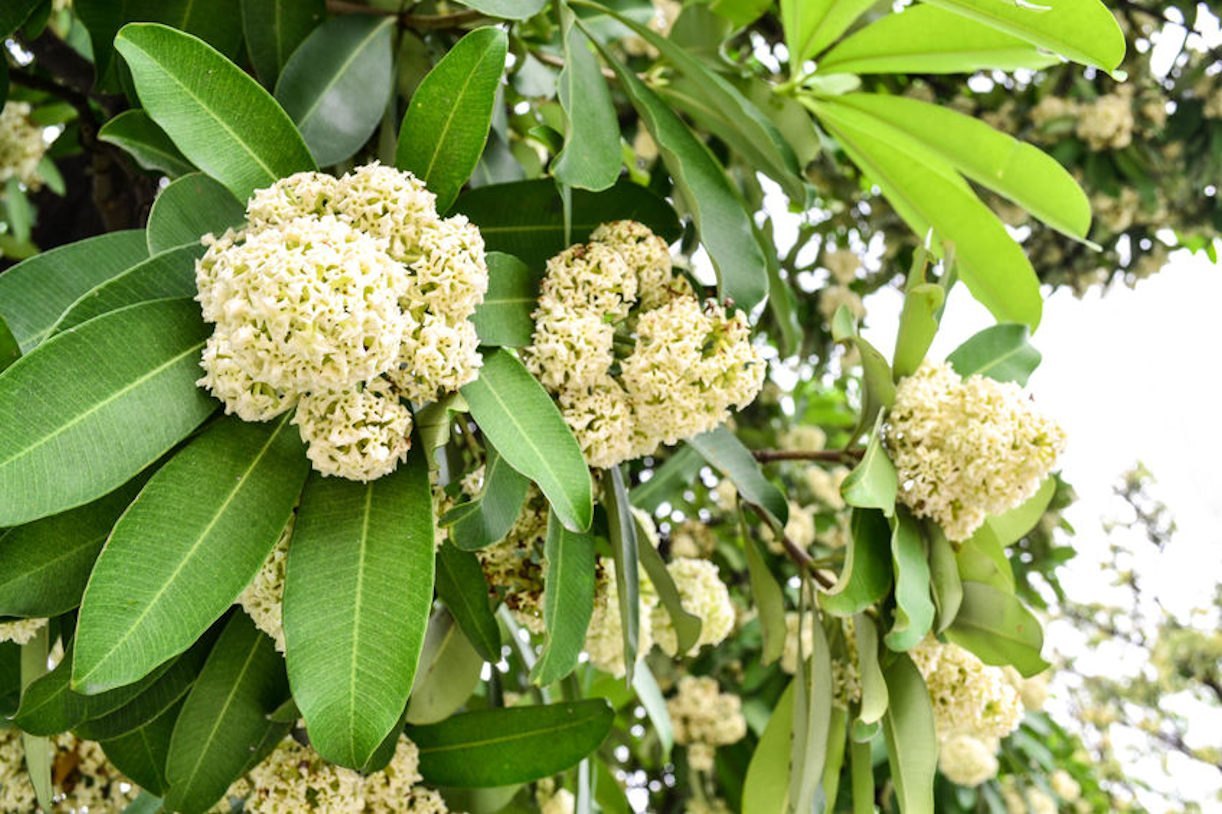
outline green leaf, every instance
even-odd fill
[[[438,212],[448,211],[474,170],[487,141],[496,95],[506,64],[507,34],[499,28],[484,27],[467,34],[433,68],[416,89],[401,126],[395,162],[399,169],[410,171],[424,181],[437,198]]]
[[[590,527],[593,510],[592,483],[581,449],[551,397],[516,358],[506,350],[496,350],[485,355],[479,378],[461,389],[475,420],[506,462],[519,472],[537,483],[561,521],[571,531],[582,532]]]
[[[897,212],[916,234],[923,237],[932,229],[935,236],[933,251],[941,254],[943,240],[954,244],[960,275],[970,292],[1000,320],[1038,325],[1042,304],[1037,277],[1024,253],[989,208],[984,205],[953,168],[910,137],[901,149],[872,127],[863,127],[859,118],[843,114],[847,107],[828,102],[815,102],[814,109],[851,158],[877,185]]]
[[[489,271],[488,291],[472,317],[481,343],[489,346],[522,347],[531,344],[534,326],[531,316],[537,302],[539,276],[518,258],[499,252],[489,252],[486,257]]]
[[[265,86],[274,87],[281,72],[297,48],[325,17],[325,0],[242,0],[241,9],[243,30],[251,62],[257,75]]]
[[[885,517],[880,510],[859,510],[852,511],[850,523],[851,537],[845,552],[844,566],[837,582],[829,591],[820,594],[820,604],[827,612],[837,616],[849,616],[859,613],[879,600],[887,593],[892,583],[892,570],[889,559],[891,532]]]
[[[1030,375],[1040,364],[1042,357],[1039,351],[1029,344],[1027,326],[1019,324],[997,324],[989,327],[972,336],[952,352],[946,359],[958,374],[964,378],[977,374],[1003,382],[1015,382],[1025,386]]]
[[[676,496],[689,486],[705,463],[704,458],[691,445],[684,445],[675,449],[662,465],[652,471],[650,479],[638,485],[632,490],[631,499],[636,508],[652,513],[664,502]]]
[[[501,659],[501,633],[488,602],[488,585],[478,559],[475,555],[457,548],[449,543],[444,543],[437,553],[437,592],[439,597],[447,606],[467,638],[484,660],[494,663]]]
[[[53,338],[0,374],[0,422],[7,430],[0,438],[0,526],[14,526],[81,505],[112,491],[155,460],[195,428],[213,411],[215,403],[196,387],[199,356],[206,332],[196,304],[188,300],[160,300],[117,310]]]
[[[906,651],[917,645],[931,629],[935,613],[934,605],[930,595],[930,573],[926,543],[919,522],[904,510],[896,514],[892,545],[892,556],[895,572],[895,588],[896,607],[894,624],[884,638],[888,647],[895,651]]]
[[[1033,496],[1018,506],[1003,514],[990,517],[985,521],[1001,546],[1008,546],[1024,537],[1036,527],[1055,495],[1057,487],[1057,477],[1048,476]]]
[[[488,15],[511,20],[524,20],[533,16],[541,10],[546,3],[546,0],[464,0],[463,5]]]
[[[439,608],[430,620],[420,660],[421,666],[416,675],[406,713],[406,722],[413,724],[429,724],[444,720],[462,707],[478,686],[485,661],[476,651],[448,611]]]
[[[478,550],[503,539],[516,521],[528,494],[530,481],[515,470],[503,459],[492,444],[487,444],[488,451],[484,474],[484,488],[477,498],[457,505],[446,514],[442,522],[450,527],[450,538],[456,547],[465,551]]]
[[[95,560],[115,522],[137,493],[144,481],[136,480],[89,504],[8,530],[0,538],[0,614],[31,618],[56,616],[77,607]]]
[[[72,304],[52,327],[51,333],[55,334],[84,323],[93,318],[128,306],[159,299],[193,297],[196,293],[194,261],[204,253],[204,247],[199,244],[183,246],[163,252],[138,263],[85,293]]]
[[[765,477],[751,452],[725,425],[692,438],[688,442],[707,462],[733,482],[743,500],[763,509],[768,516],[770,522],[778,528],[783,528],[788,520],[788,502],[783,493]]]
[[[231,227],[241,227],[245,222],[245,207],[221,184],[202,173],[191,173],[169,184],[158,196],[154,202],[149,215],[147,237],[150,254],[156,254],[187,244],[200,245],[202,236],[210,233],[219,236]]]
[[[875,787],[874,783],[873,750],[870,741],[862,742],[850,739],[850,772],[852,787],[852,799],[854,803],[854,814],[874,814]]]
[[[529,676],[536,685],[545,686],[570,674],[576,666],[586,640],[586,635],[593,609],[596,578],[596,561],[594,539],[591,535],[568,532],[552,513],[549,517],[545,547],[547,569],[543,599],[543,615],[547,636],[543,650]]]
[[[963,598],[962,585],[958,565],[953,547],[941,531],[935,528],[930,530],[931,535],[930,548],[930,566],[934,599],[937,609],[937,619],[934,632],[940,635],[951,623],[957,614]]]
[[[920,673],[907,655],[900,654],[884,672],[890,701],[883,723],[892,780],[899,809],[904,814],[934,814],[933,791],[938,751],[934,717],[928,693]]]
[[[564,148],[556,155],[551,172],[557,180],[571,187],[600,191],[611,187],[619,176],[622,164],[621,139],[618,117],[606,82],[588,39],[573,23],[572,13],[562,4],[561,16],[565,63],[558,80],[558,99],[566,115],[567,125]]]
[[[794,683],[790,683],[782,694],[775,706],[750,761],[743,786],[742,809],[743,814],[787,814],[790,770],[790,744],[793,725]]]
[[[661,748],[663,760],[669,761],[674,739],[673,726],[669,713],[669,709],[656,679],[646,663],[638,663],[633,670],[632,687],[641,705],[645,710]]]
[[[844,480],[841,490],[846,504],[860,508],[877,508],[890,517],[894,512],[898,485],[895,467],[885,453],[882,440],[882,427],[886,412],[879,411],[877,416],[872,434],[861,460]]]
[[[618,466],[605,471],[610,484],[604,483],[603,501],[607,509],[608,530],[614,562],[617,582],[617,594],[623,640],[623,651],[627,680],[631,685],[639,650],[640,622],[640,591],[638,542],[636,520],[631,511],[631,506],[621,470]]]
[[[552,179],[540,179],[478,187],[461,194],[453,209],[466,215],[479,226],[489,251],[503,252],[516,256],[539,274],[547,260],[568,246],[563,203]],[[593,230],[602,223],[617,220],[635,220],[643,223],[670,243],[680,236],[679,220],[667,202],[650,191],[627,180],[621,180],[608,190],[596,193],[578,189],[572,191],[571,242],[585,241]]]
[[[141,167],[147,170],[164,173],[172,177],[185,175],[194,171],[193,165],[182,154],[166,134],[143,110],[137,109],[122,112],[105,123],[98,132],[97,139],[119,146],[131,155]]]
[[[267,743],[275,744],[291,726],[270,721],[266,717],[289,696],[284,664],[271,639],[258,631],[245,613],[233,612],[193,686],[178,717],[171,740],[165,769],[169,787],[164,801],[167,809],[192,814],[207,812],[259,756],[257,750],[268,751]]]
[[[893,375],[897,381],[915,372],[921,365],[938,329],[940,310],[945,299],[945,290],[939,284],[919,282],[908,286],[902,308],[893,359]]]
[[[671,108],[601,44],[599,48],[619,79],[621,88],[634,106],[653,138],[681,197],[692,214],[701,241],[717,273],[720,298],[749,313],[767,298],[768,284],[766,264],[760,247],[754,238],[754,224],[739,195],[706,145],[701,142]]]
[[[20,736],[25,758],[26,776],[33,788],[40,809],[44,811],[52,810],[52,758],[55,752],[48,738],[23,731]],[[32,684],[47,673],[49,646],[49,629],[44,625],[30,641],[21,646],[20,663],[20,677],[23,699]]]
[[[141,23],[124,26],[114,43],[129,65],[144,108],[189,160],[226,186],[239,201],[246,201],[251,193],[297,171],[315,169],[313,158],[289,117],[259,84],[203,41],[162,25]]]
[[[887,686],[880,666],[879,655],[878,629],[874,620],[865,613],[854,616],[854,633],[857,647],[858,667],[861,683],[861,703],[858,720],[867,725],[880,721],[889,706],[889,696]]]
[[[144,230],[126,230],[98,236],[47,251],[22,262],[0,275],[0,315],[19,344],[22,352],[27,353],[43,340],[62,313],[82,295],[121,272],[148,258]]]
[[[800,658],[794,681],[794,735],[791,754],[791,769],[789,795],[794,812],[812,811],[815,792],[821,780],[827,755],[827,746],[833,702],[833,679],[831,657],[822,621],[817,613],[811,612],[804,614],[803,622],[812,626],[812,646],[808,664]]]
[[[896,391],[891,369],[883,355],[859,334],[856,321],[851,311],[842,304],[835,312],[832,322],[832,334],[835,341],[855,347],[859,353],[863,370],[864,395],[859,424],[860,432],[874,425],[881,411],[890,408],[894,402]]]
[[[848,711],[842,707],[833,705],[831,709],[831,720],[828,733],[825,761],[821,784],[823,800],[835,801],[838,795],[841,772],[844,763],[848,721]]]
[[[646,531],[642,528],[640,518],[635,517],[638,561],[643,567],[658,596],[659,602],[666,611],[676,632],[677,653],[689,653],[699,640],[702,624],[700,617],[687,611],[682,604],[682,598],[673,577],[660,554],[649,540]],[[635,490],[631,496],[635,498]]]
[[[42,0],[12,0],[0,8],[0,37],[6,37],[23,25],[26,20],[40,3]]]
[[[187,649],[237,598],[265,561],[288,521],[308,468],[300,440],[287,415],[267,424],[246,423],[233,416],[220,419],[157,472],[116,525],[95,566],[82,601],[73,667],[73,686],[90,695],[135,681],[169,658]]]
[[[1006,593],[1013,593],[1015,589],[1015,581],[1012,568],[1002,545],[990,527],[986,524],[978,529],[968,540],[959,543],[957,555],[957,572],[961,580],[967,580],[989,584]]]
[[[150,794],[162,795],[166,792],[165,764],[168,756],[173,730],[186,697],[158,717],[123,735],[100,743],[108,759],[125,775],[145,790],[140,797]],[[161,803],[159,799],[151,810],[154,814],[161,811]],[[125,813],[133,810],[130,805]]]
[[[781,587],[768,567],[759,542],[753,534],[739,534],[745,550],[752,596],[760,621],[763,643],[759,658],[761,664],[769,665],[781,658],[787,636],[785,617],[784,598]],[[687,652],[689,648],[684,648],[681,643],[679,652]]]
[[[413,682],[431,609],[434,578],[434,526],[427,457],[416,453],[393,474],[368,483],[311,475],[303,494],[288,559],[284,601],[284,622],[288,670],[294,696],[307,724],[313,746],[325,759],[360,771],[400,720]]]
[[[793,288],[783,276],[778,257],[774,251],[765,251],[769,284],[768,307],[777,327],[778,349],[783,357],[788,357],[800,352],[803,335],[803,330],[798,310],[797,296]],[[756,227],[755,232],[756,238],[762,246],[773,245],[773,232],[772,223],[770,219],[765,225],[766,230]]]
[[[840,37],[858,17],[874,4],[873,0],[781,0],[781,18],[790,59],[791,72],[796,76],[803,72],[803,64]]]
[[[6,369],[21,356],[21,349],[17,340],[9,329],[4,319],[0,316],[0,373]]]
[[[997,29],[1014,35],[1074,61],[1111,71],[1118,67],[1125,54],[1125,38],[1110,9],[1098,0],[1068,0],[1036,7],[995,2],[991,0],[929,0],[930,4],[968,17]]]
[[[590,699],[568,703],[483,710],[456,715],[441,723],[423,726],[408,726],[406,734],[419,748],[419,770],[429,785],[472,787],[489,787],[528,782],[567,770],[596,749],[610,731],[615,713],[604,699]]]
[[[393,88],[392,39],[394,17],[358,14],[335,17],[315,29],[293,53],[283,68],[275,87],[275,96],[296,125],[319,166],[329,166],[349,159],[368,141],[384,115]]]
[[[953,624],[946,631],[946,639],[969,650],[988,665],[1012,665],[1025,677],[1034,676],[1049,667],[1040,655],[1043,644],[1043,631],[1037,618],[1014,596],[1003,592],[990,585],[966,580],[963,584],[963,602]]]
[[[880,73],[924,74],[965,73],[988,69],[1005,70],[1044,68],[1059,63],[1058,57],[1040,51],[1031,43],[964,16],[934,6],[913,5],[900,12],[885,15],[841,41],[819,60],[819,71],[825,73],[875,74]]]

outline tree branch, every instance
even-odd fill
[[[439,30],[460,28],[466,25],[486,19],[486,15],[474,10],[468,10],[447,14],[414,14],[381,9],[345,0],[327,0],[327,9],[334,13],[388,16],[397,16],[401,25],[416,30]]]

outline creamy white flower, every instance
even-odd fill
[[[1123,149],[1131,144],[1134,126],[1131,100],[1128,96],[1117,94],[1108,94],[1081,108],[1076,129],[1077,136],[1086,141],[1091,149],[1097,151],[1107,149]]]
[[[375,380],[363,387],[304,396],[293,419],[307,445],[307,454],[317,471],[325,475],[336,475],[350,480],[369,481],[389,473],[405,458],[410,448],[411,412],[400,401],[394,390],[383,380]]]
[[[546,568],[544,549],[547,534],[548,510],[546,502],[538,491],[532,487],[514,524],[503,540],[476,551],[488,583],[522,626],[534,633],[544,633],[542,606]]]
[[[829,471],[818,465],[812,465],[805,470],[807,487],[813,498],[828,508],[834,510],[842,509],[845,505],[841,491],[841,487],[848,474],[849,469],[839,466]]]
[[[638,276],[622,255],[609,245],[601,243],[588,243],[572,246],[548,261],[545,275],[540,287],[540,301],[560,303],[571,309],[599,315],[612,322],[626,318],[637,297]]]
[[[240,363],[229,346],[227,335],[214,332],[207,340],[201,362],[205,375],[196,383],[208,390],[221,401],[227,414],[237,414],[242,420],[255,422],[266,421],[291,409],[297,404],[299,396],[296,392],[279,390],[266,383],[254,380]]]
[[[949,780],[955,784],[967,787],[976,787],[996,776],[999,766],[996,756],[998,745],[996,739],[982,740],[971,735],[957,734],[947,738],[939,744],[938,765],[939,771]]]
[[[41,188],[42,180],[38,172],[38,167],[48,147],[40,128],[30,121],[32,109],[28,103],[9,100],[0,112],[0,186],[13,178],[31,189]]]
[[[285,653],[285,642],[283,628],[282,606],[287,555],[295,521],[290,520],[268,557],[252,581],[238,598],[237,602],[252,620],[257,628],[274,640],[276,648],[281,653]]]
[[[678,558],[668,564],[667,569],[676,584],[684,610],[700,618],[702,623],[700,636],[687,655],[694,655],[702,646],[720,644],[732,632],[735,621],[735,612],[726,586],[720,579],[717,565],[706,559]],[[652,624],[654,637],[659,647],[670,656],[677,656],[678,646],[677,636],[668,612],[662,606],[655,606],[652,612]]]
[[[57,802],[56,811],[108,813],[124,811],[140,791],[111,764],[97,743],[80,739],[69,732],[51,736],[48,750],[55,770],[52,774],[53,794]],[[38,811],[36,795],[25,766],[25,749],[20,732],[17,728],[0,727],[0,811],[14,814]]]
[[[614,327],[596,312],[572,309],[549,298],[541,301],[534,315],[536,326],[531,345],[524,352],[525,365],[545,387],[554,392],[605,385],[611,379],[609,371],[613,363]]]
[[[965,734],[983,740],[1004,738],[1019,727],[1023,713],[1019,694],[1010,682],[1002,668],[986,665],[970,652],[956,645],[940,643],[931,636],[908,652],[924,678],[932,704],[939,737],[944,739],[955,734]]]
[[[29,618],[0,622],[0,642],[12,642],[19,645],[25,645],[34,638],[36,634],[47,625],[48,619],[44,618]]]
[[[605,244],[617,251],[631,269],[635,271],[638,282],[637,298],[642,308],[648,310],[663,304],[673,293],[673,267],[669,249],[664,240],[638,221],[621,220],[602,224],[594,230],[590,237],[591,242]]]
[[[329,208],[341,219],[363,233],[386,240],[390,256],[405,264],[412,264],[423,256],[422,244],[428,231],[436,228],[438,221],[434,195],[427,190],[423,182],[411,174],[375,162],[355,169],[340,179]]]
[[[633,412],[633,406],[628,395],[615,379],[607,377],[603,383],[586,388],[566,389],[560,391],[557,399],[563,416],[579,443],[588,464],[593,467],[604,468],[638,457],[654,448],[645,449],[649,441],[643,438]]]
[[[603,558],[598,561],[598,573],[593,610],[587,632],[585,649],[593,666],[618,678],[627,674],[623,648],[623,633],[622,618],[618,602],[618,584],[613,561]],[[657,597],[652,585],[642,572],[639,594],[639,621],[637,654],[638,660],[644,657],[653,646],[652,623],[652,613],[657,604]]]
[[[837,250],[828,252],[823,258],[824,264],[829,271],[833,280],[841,286],[846,286],[854,281],[861,264],[857,254],[850,250]]]
[[[797,424],[786,429],[778,436],[778,448],[788,451],[811,452],[824,450],[826,442],[826,434],[820,427],[808,424]]]
[[[702,744],[715,747],[735,743],[746,735],[746,722],[741,710],[741,699],[737,695],[721,692],[716,679],[706,676],[683,675],[678,681],[676,694],[666,701],[673,728],[675,743],[688,746]]]

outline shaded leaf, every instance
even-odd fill
[[[500,630],[488,602],[488,585],[481,566],[475,555],[447,543],[442,545],[437,554],[437,594],[446,605],[466,637],[483,659],[494,663],[500,660],[501,638]]]
[[[963,596],[960,572],[953,547],[942,532],[937,528],[931,529],[930,552],[929,560],[932,580],[933,594],[937,610],[937,622],[933,632],[940,634],[951,624],[958,612]]]
[[[742,809],[743,814],[784,814],[788,811],[790,764],[790,746],[793,723],[794,683],[790,683],[778,700],[752,756],[747,771],[743,788]]]
[[[557,180],[571,187],[597,191],[606,189],[616,182],[622,166],[621,139],[618,117],[606,82],[588,39],[583,32],[573,25],[572,14],[562,5],[561,15],[565,62],[558,79],[558,99],[566,114],[567,125],[564,147],[556,156],[552,166],[552,173]]]
[[[543,650],[529,676],[535,684],[544,686],[565,677],[576,667],[586,639],[586,635],[593,609],[596,580],[596,559],[593,536],[568,532],[553,514],[549,514],[544,555],[547,567],[543,597],[543,617],[547,634]]]
[[[241,0],[242,24],[249,56],[256,73],[265,86],[274,87],[281,72],[295,50],[322,21],[325,15],[325,0]]]
[[[623,478],[622,470],[617,466],[605,471],[610,484],[605,484],[603,500],[607,508],[608,529],[617,582],[617,594],[623,640],[623,653],[628,683],[633,681],[634,671],[639,652],[640,620],[640,587],[637,527]]]
[[[444,720],[461,708],[477,687],[485,660],[475,650],[450,613],[442,608],[433,614],[427,630],[420,660],[420,667],[415,677],[406,714],[406,722],[413,724],[429,724]]]
[[[904,814],[934,814],[933,789],[938,751],[934,717],[928,693],[920,673],[907,655],[899,654],[884,671],[890,702],[883,724],[892,781],[900,811]]]
[[[883,355],[859,334],[855,317],[847,306],[842,305],[837,308],[832,320],[832,333],[834,341],[855,347],[859,352],[863,374],[864,395],[859,424],[859,433],[875,425],[880,412],[891,407],[895,400],[896,389],[891,369]]]
[[[161,191],[150,210],[147,233],[150,254],[155,254],[188,244],[200,246],[202,236],[209,233],[219,236],[231,227],[239,227],[245,223],[245,207],[223,185],[202,173],[192,173],[176,180]]]
[[[98,139],[119,146],[131,155],[141,167],[148,170],[162,172],[172,177],[185,175],[194,171],[193,165],[178,149],[163,130],[142,110],[136,109],[122,112],[105,123],[98,132]]]
[[[185,701],[185,697],[158,717],[119,737],[99,742],[107,757],[122,773],[144,789],[141,796],[152,794],[160,795],[166,792],[165,767],[173,731],[179,714]],[[156,805],[149,809],[153,814],[161,810],[161,801],[157,800]],[[133,810],[130,805],[124,814]]]
[[[957,554],[957,574],[963,580],[989,584],[1006,593],[1013,593],[1015,589],[1015,581],[1011,565],[1003,547],[992,529],[986,524],[978,529],[968,540],[959,543]]]
[[[753,603],[758,611],[763,641],[760,657],[761,664],[771,664],[780,659],[785,647],[787,634],[783,591],[768,567],[759,542],[753,535],[743,533],[739,535],[745,550]],[[690,646],[684,647],[681,642],[679,652],[688,652]]]
[[[669,760],[674,740],[673,724],[670,718],[669,709],[656,679],[646,663],[638,663],[633,670],[632,686],[651,723],[653,732],[661,746],[663,760]]]
[[[865,614],[857,614],[854,619],[854,633],[858,659],[858,668],[861,684],[861,703],[858,720],[865,724],[872,724],[880,720],[888,708],[889,696],[884,676],[880,667],[879,652],[878,629],[874,620]]]
[[[451,508],[441,522],[450,527],[450,538],[456,547],[465,551],[474,551],[502,540],[516,521],[525,502],[531,482],[515,470],[505,461],[491,444],[487,444],[487,456],[484,472],[484,485],[480,496]]]
[[[829,590],[820,594],[820,605],[829,613],[839,616],[847,616],[859,613],[882,598],[892,585],[892,570],[889,556],[891,533],[887,521],[880,510],[853,510],[850,520],[851,533],[841,573],[836,584]]]
[[[794,811],[812,811],[815,791],[821,781],[827,754],[827,745],[833,702],[833,679],[831,657],[821,619],[816,612],[803,613],[802,624],[809,624],[812,631],[812,646],[808,661],[799,660],[794,682],[794,734],[791,753],[791,771],[789,781],[789,797]]]
[[[491,16],[512,20],[524,20],[533,16],[541,10],[546,3],[546,0],[464,0],[463,5]]]
[[[632,488],[631,497],[633,505],[639,509],[652,513],[664,502],[681,493],[692,481],[705,463],[703,456],[690,445],[684,445],[675,449],[662,465],[653,469],[650,479]]]
[[[882,429],[885,413],[880,411],[877,415],[873,431],[861,460],[844,480],[841,489],[846,504],[860,508],[877,508],[890,517],[894,512],[898,483],[895,467],[885,453],[882,440]]]
[[[724,425],[692,438],[688,442],[707,462],[733,482],[743,500],[763,509],[769,517],[769,521],[778,528],[783,528],[788,520],[788,502],[784,495],[776,486],[766,479],[750,450]]]
[[[642,527],[640,518],[635,518],[638,559],[639,564],[643,567],[658,596],[659,603],[666,610],[676,634],[677,652],[688,653],[698,642],[702,626],[701,618],[685,609],[682,604],[682,598],[673,577],[661,556],[648,538],[648,534]],[[631,496],[635,498],[635,490]]]
[[[896,515],[892,540],[892,556],[895,572],[895,591],[896,607],[894,624],[884,639],[890,650],[906,651],[917,645],[932,628],[935,610],[930,594],[930,574],[927,546],[919,523],[907,511],[900,511]]]
[[[517,258],[501,252],[488,252],[487,259],[489,272],[488,291],[472,317],[481,344],[491,346],[522,347],[531,344],[534,326],[531,316],[537,302],[539,276]]]

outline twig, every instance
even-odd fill
[[[785,535],[783,530],[778,529],[773,532],[778,535],[786,553],[800,569],[809,572],[813,579],[825,590],[829,590],[834,586],[835,582],[817,568],[812,557]],[[744,504],[751,508],[753,512],[765,522],[771,524],[769,517],[762,507],[748,501],[744,500]]]
[[[566,65],[566,61],[561,57],[541,51],[530,51],[531,55],[537,60],[542,63],[554,67],[563,69]],[[618,78],[613,70],[602,66],[600,70],[604,78],[608,80],[614,81]]]
[[[397,16],[402,26],[417,30],[438,30],[458,28],[485,19],[485,15],[475,10],[468,10],[447,14],[413,14],[381,9],[345,0],[327,0],[327,9],[334,13],[359,14],[385,16]]]
[[[757,461],[763,463],[792,460],[818,461],[838,463],[846,463],[858,461],[863,456],[863,450],[859,448],[854,449],[805,451],[806,450],[775,450],[769,449],[752,451]]]

